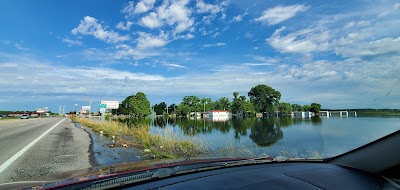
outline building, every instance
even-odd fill
[[[209,111],[208,112],[208,119],[213,122],[223,122],[228,121],[231,116],[230,112],[226,110],[211,110]]]
[[[225,110],[212,110],[208,111],[208,113],[210,118],[213,117],[229,117],[230,115],[229,111]]]
[[[8,113],[7,116],[8,117],[18,117],[18,118],[22,116],[23,115],[28,115],[30,117],[38,117],[39,115],[39,113],[35,112],[10,112],[12,113]]]
[[[297,112],[293,112],[293,117],[298,118],[310,118],[315,116],[315,114],[313,112],[305,111],[306,112],[302,111],[295,111]]]

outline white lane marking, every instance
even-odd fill
[[[43,137],[53,129],[57,126],[63,121],[67,118],[65,118],[63,119],[48,130],[37,138],[22,149],[10,158],[0,166],[0,173],[1,173],[10,165],[23,154],[31,147]]]

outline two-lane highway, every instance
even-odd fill
[[[33,118],[25,120],[0,120],[0,184],[4,183],[27,180],[35,177],[60,173],[73,170],[82,169],[90,167],[89,159],[90,149],[89,151],[90,139],[88,134],[80,128],[76,128],[69,118],[57,117],[49,117],[47,118]]]

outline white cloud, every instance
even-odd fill
[[[159,18],[158,17],[156,13],[152,12],[146,16],[142,17],[139,22],[140,25],[147,27],[151,29],[159,28],[164,25],[164,21]]]
[[[220,18],[218,19],[223,20],[226,18],[226,14],[225,14],[228,4],[229,6],[229,1],[226,0],[220,1],[219,2],[215,4],[207,3],[202,0],[197,0],[196,3],[196,12],[203,15],[202,18],[202,22],[206,24],[209,24],[217,18],[218,14],[221,14]]]
[[[121,12],[126,14],[131,17],[135,16],[134,15],[134,11],[135,9],[133,1],[129,1],[127,5],[125,5],[121,11]]]
[[[226,14],[224,13],[223,13],[220,18],[222,20],[224,20],[226,18]]]
[[[355,43],[350,41],[347,40],[349,39],[344,38],[338,41],[338,44],[334,49],[337,54],[347,58],[362,57],[375,57],[377,56],[390,54],[395,55],[400,55],[400,37],[396,38],[385,38],[373,41],[367,42],[362,42],[356,41]]]
[[[164,63],[163,65],[168,67],[177,68],[185,68],[185,66],[179,64],[173,63]]]
[[[85,35],[91,35],[98,39],[102,40],[108,43],[115,43],[123,41],[129,40],[129,36],[122,36],[117,33],[113,31],[108,31],[104,30],[102,26],[98,23],[97,19],[94,18],[89,16],[85,16],[83,20],[81,20],[81,22],[78,27],[75,28],[70,32],[74,35],[80,34]]]
[[[120,60],[122,59],[127,60],[131,59],[138,60],[161,55],[158,52],[151,49],[140,49],[136,47],[132,47],[129,45],[124,44],[120,44],[115,47],[118,50],[114,52],[111,52],[109,56],[103,58],[106,60],[109,59],[116,60]],[[107,54],[106,52],[105,52],[98,51],[92,55],[93,58],[96,54],[96,58],[100,57]]]
[[[254,36],[252,33],[248,32],[246,32],[244,36],[245,38],[250,39]]]
[[[160,31],[160,34],[157,36],[142,32],[139,32],[139,37],[137,40],[137,48],[140,49],[144,49],[155,48],[164,46],[169,43],[168,38],[168,33],[167,35],[164,31]]]
[[[272,66],[275,64],[271,63],[244,63],[241,65],[248,66]]]
[[[400,10],[400,3],[397,3],[393,6],[395,10]]]
[[[247,15],[249,13],[247,12],[244,13],[233,17],[232,20],[234,22],[239,22],[243,20],[243,17]]]
[[[197,0],[196,3],[197,12],[200,13],[206,13],[210,12],[211,14],[215,14],[222,11],[222,7],[220,5],[216,4],[217,5],[205,3],[203,0]]]
[[[224,46],[227,44],[220,42],[213,44],[206,44],[201,47],[211,47],[220,46]]]
[[[216,32],[210,37],[215,38],[219,35],[220,35],[220,32]]]
[[[267,43],[271,45],[274,48],[281,52],[300,53],[304,53],[306,54],[319,51],[327,51],[330,49],[330,45],[329,41],[333,35],[330,32],[330,31],[317,28],[307,29],[300,30],[286,35],[281,34],[286,30],[286,26],[282,26],[282,27],[276,30],[272,35],[272,36],[266,39]]]
[[[82,45],[82,41],[76,40],[72,40],[68,38],[63,38],[62,41],[68,44],[68,46]]]
[[[308,7],[304,5],[293,5],[289,6],[279,6],[265,10],[261,16],[253,20],[260,22],[264,22],[268,24],[269,25],[274,25],[289,19],[293,17],[300,12],[305,12],[308,8]]]
[[[259,62],[236,65],[222,65],[216,64],[209,69],[214,71],[201,72],[171,77],[128,71],[124,71],[103,67],[78,67],[62,66],[58,64],[53,64],[27,57],[0,62],[0,66],[3,72],[0,76],[0,91],[0,99],[10,100],[11,94],[16,95],[21,94],[45,98],[56,101],[60,99],[70,100],[76,97],[90,97],[98,99],[110,96],[115,93],[104,91],[104,89],[113,89],[113,92],[117,91],[121,99],[138,91],[145,92],[150,98],[161,94],[165,97],[178,97],[176,101],[188,93],[196,95],[217,98],[221,96],[230,96],[233,91],[247,92],[253,86],[260,84],[267,84],[282,92],[282,101],[296,101],[306,104],[316,101],[320,103],[325,107],[335,108],[340,107],[386,107],[390,108],[400,106],[396,97],[400,97],[400,88],[396,85],[400,82],[397,76],[400,71],[400,64],[396,64],[400,56],[391,56],[385,60],[378,60],[366,61],[359,59],[349,59],[342,61],[330,61],[324,60],[308,62],[301,65],[286,65],[273,58],[248,55]],[[268,63],[277,63],[274,71],[260,70],[260,66],[268,66]],[[165,66],[173,68],[183,68],[183,65],[175,63],[164,63]],[[345,92],[346,98],[338,99],[338,92]],[[30,80],[23,80],[20,76],[29,76]],[[126,45],[121,45],[121,49],[130,47]],[[20,80],[7,80],[11,78]],[[50,67],[52,72],[48,72]]]
[[[123,22],[119,22],[116,27],[117,28],[121,30],[127,31],[130,30],[130,29],[133,24],[133,22],[129,21],[127,21],[125,25]]]
[[[181,1],[177,1],[173,2],[169,5],[165,4],[159,7],[158,8],[158,15],[163,19],[164,19],[169,26],[176,25],[176,27],[174,31],[174,33],[179,33],[184,31],[188,29],[194,24],[194,20],[191,16],[192,12],[190,8],[186,7],[186,5],[190,2],[187,0],[183,0]]]
[[[238,22],[242,21],[242,15],[236,15],[238,16],[234,16],[232,20],[236,22]]]
[[[29,50],[29,48],[24,47],[23,48],[22,43],[15,43],[14,45],[17,49],[25,51]]]
[[[136,5],[135,10],[134,8],[134,13],[137,14],[148,12],[150,10],[154,7],[155,0],[143,0],[139,1]]]
[[[184,35],[180,35],[176,36],[176,39],[183,39],[188,40],[194,38],[195,36],[191,34],[186,34]]]
[[[175,34],[190,30],[194,23],[194,18],[191,17],[192,13],[191,9],[186,6],[190,2],[187,0],[182,0],[180,1],[174,1],[170,2],[165,0],[163,4],[156,8],[156,12],[152,12],[145,16],[141,18],[139,23],[143,26],[152,29],[159,28],[166,24],[170,26],[174,26],[175,28],[173,32]]]

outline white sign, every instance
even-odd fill
[[[105,112],[105,108],[100,108],[100,113],[104,114]]]
[[[106,104],[106,108],[109,109],[118,109],[119,107],[119,101],[101,101],[101,104]]]
[[[35,111],[38,113],[43,113],[48,112],[48,108],[46,107],[44,108],[39,108]]]
[[[82,110],[86,110],[87,111],[91,110],[91,106],[82,106]]]

